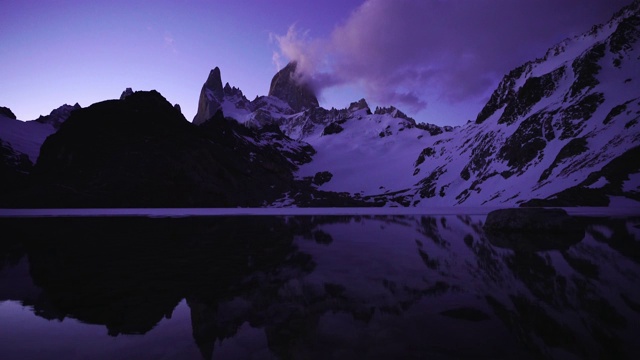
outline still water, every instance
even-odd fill
[[[135,217],[123,216],[0,218],[3,235],[0,241],[0,359],[524,359],[640,359],[640,217],[580,217],[581,230],[571,235],[536,235],[499,237],[482,232],[484,215],[378,215],[308,216],[245,216]]]

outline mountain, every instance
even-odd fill
[[[15,121],[16,117],[15,115],[11,110],[11,109],[6,107],[0,106],[0,116],[3,116],[7,118],[14,119]]]
[[[640,167],[635,159],[640,158],[640,129],[638,123],[640,111],[640,94],[637,89],[640,28],[639,1],[616,14],[608,23],[594,27],[583,35],[566,40],[550,49],[544,57],[524,64],[506,75],[474,122],[448,131],[427,131],[391,111],[377,111],[372,115],[349,117],[335,121],[331,134],[315,132],[302,137],[318,151],[313,161],[301,167],[297,175],[303,177],[322,171],[330,172],[333,178],[318,189],[349,193],[369,201],[385,201],[387,205],[442,206],[470,206],[485,205],[504,206],[535,205],[636,206],[640,198]],[[284,131],[291,135],[299,135],[294,130]]]
[[[221,109],[221,104],[224,94],[221,81],[220,71],[217,67],[211,71],[201,90],[198,106],[198,111],[193,120],[193,124],[199,124],[211,118],[217,111]]]
[[[63,122],[66,121],[74,110],[80,109],[82,107],[77,103],[72,106],[67,104],[65,104],[56,109],[52,110],[50,114],[46,116],[41,116],[34,121],[44,124],[48,124],[52,125],[57,130]]]
[[[191,124],[157,92],[124,92],[119,100],[109,100],[81,110],[67,105],[56,113],[69,114],[66,122],[53,113],[47,117],[26,124],[11,118],[10,110],[0,114],[3,169],[27,181],[6,182],[4,189],[23,182],[28,187],[10,197],[12,206],[205,206],[581,206],[639,206],[640,195],[640,131],[640,102],[638,62],[640,55],[640,0],[615,13],[610,21],[551,47],[543,57],[526,63],[506,74],[474,121],[455,128],[419,123],[394,106],[371,109],[364,98],[343,109],[323,109],[294,61],[274,75],[268,95],[249,101],[239,89],[223,83],[220,68],[213,68],[201,89],[197,112]],[[23,153],[36,166],[30,171]]]
[[[606,24],[595,26],[587,33],[564,41],[548,50],[544,57],[523,64],[504,77],[475,121],[456,128],[417,123],[395,107],[379,108],[372,113],[364,98],[345,109],[324,109],[311,100],[304,102],[295,97],[303,93],[294,80],[301,78],[294,63],[289,64],[274,77],[269,95],[224,112],[245,125],[258,127],[276,123],[288,137],[310,144],[316,151],[312,161],[302,165],[295,174],[299,180],[315,178],[317,174],[324,174],[316,189],[324,192],[347,194],[351,197],[374,205],[401,206],[575,206],[635,205],[640,199],[640,169],[632,159],[639,157],[640,132],[638,126],[640,95],[635,88],[638,81],[638,1],[619,12]],[[272,206],[300,205],[295,199],[303,195],[292,190]],[[273,104],[266,112],[264,104]]]
[[[313,91],[308,84],[304,82],[304,78],[297,73],[297,62],[293,61],[288,64],[273,77],[268,95],[278,98],[286,102],[291,108],[297,112],[310,108],[314,108],[319,106],[318,101]]]
[[[11,148],[14,153],[18,156],[22,154],[26,155],[33,164],[36,161],[42,144],[47,136],[53,134],[70,115],[72,111],[82,108],[78,103],[72,106],[65,104],[56,109],[52,110],[50,114],[31,121],[21,121],[16,119],[16,117],[9,108],[3,107],[0,113],[0,140],[4,143],[6,148]]]
[[[310,148],[301,147],[285,138],[277,128],[249,129],[232,120],[225,120],[219,111],[210,121],[197,126],[187,121],[181,113],[156,91],[138,91],[119,100],[108,100],[74,111],[57,132],[44,141],[39,157],[31,174],[31,185],[26,194],[18,194],[19,199],[13,199],[16,204],[40,207],[135,207],[260,206],[292,187],[293,173],[298,164],[309,160]]]
[[[17,190],[24,189],[29,180],[29,176],[40,152],[40,148],[45,139],[59,128],[60,124],[66,120],[74,110],[79,109],[80,105],[76,103],[73,107],[65,104],[56,109],[52,110],[50,114],[31,121],[19,121],[8,107],[0,107],[0,199],[6,199],[14,195]]]

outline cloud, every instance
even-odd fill
[[[388,103],[396,101],[417,111],[423,109],[429,101],[445,101],[453,104],[488,96],[502,76],[513,68],[543,55],[547,49],[563,39],[586,31],[593,25],[607,21],[615,11],[627,4],[629,0],[602,1],[598,0],[480,0],[476,1],[456,0],[367,0],[353,11],[345,22],[336,26],[330,36],[314,40],[293,24],[285,35],[273,36],[279,50],[274,60],[281,63],[284,58],[298,61],[298,67],[304,78],[319,92],[331,86],[357,83],[373,101]]]
[[[333,72],[328,71],[329,57],[331,44],[327,40],[321,39],[311,39],[308,34],[308,31],[300,32],[295,24],[290,26],[286,34],[281,36],[279,35],[271,34],[271,40],[278,45],[279,52],[274,52],[272,60],[279,70],[284,66],[283,57],[297,62],[297,72],[300,77],[300,81],[308,84],[318,92],[327,87],[340,84],[341,82],[333,76]]]
[[[167,32],[166,31],[163,39],[164,39],[165,46],[169,49],[174,53],[177,53],[177,50],[175,44],[175,40],[171,34]]]

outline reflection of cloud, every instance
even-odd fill
[[[396,100],[416,110],[426,107],[426,92],[437,93],[442,99],[454,103],[477,98],[492,90],[502,76],[516,66],[543,55],[547,48],[566,37],[586,31],[594,24],[608,20],[612,13],[626,4],[628,0],[599,1],[595,0],[490,0],[486,1],[442,0],[366,0],[346,21],[335,28],[330,36],[320,39],[311,39],[307,33],[291,26],[285,35],[272,35],[279,49],[273,60],[280,67],[283,57],[298,61],[298,68],[318,91],[331,86],[346,84],[360,84],[374,101],[386,102]]]

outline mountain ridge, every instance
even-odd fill
[[[239,89],[223,83],[219,67],[212,69],[201,90],[197,113],[190,125],[176,107],[161,106],[185,124],[184,132],[207,140],[194,148],[173,144],[168,136],[159,150],[172,159],[170,149],[179,153],[199,153],[235,151],[243,155],[232,157],[236,162],[204,165],[190,160],[168,161],[164,166],[188,163],[194,170],[187,171],[195,188],[196,178],[206,184],[216,177],[205,167],[243,169],[227,176],[220,188],[230,192],[241,191],[236,185],[242,183],[254,194],[240,201],[241,196],[225,202],[217,202],[210,196],[202,196],[203,202],[183,202],[195,206],[468,206],[638,206],[640,202],[640,170],[633,160],[640,155],[640,94],[637,90],[640,29],[640,1],[636,0],[604,24],[594,26],[590,31],[552,46],[543,57],[527,62],[506,74],[474,121],[458,127],[447,127],[418,123],[395,107],[370,109],[364,98],[343,109],[325,109],[319,106],[315,95],[296,72],[296,62],[290,63],[273,77],[269,94],[249,101]],[[50,145],[66,127],[81,126],[74,118],[77,110],[57,130],[53,128],[41,150],[34,173],[49,159],[56,159],[47,168],[54,173],[61,164],[63,141],[54,151]],[[251,173],[269,171],[266,164],[278,164],[279,179],[273,178],[273,191],[267,191]],[[20,141],[5,141],[15,160]],[[165,183],[164,191],[172,191],[166,179],[171,174],[162,171],[157,181]],[[158,94],[143,92],[137,97],[146,97],[153,104]],[[120,123],[119,131],[131,132],[127,123]],[[152,156],[151,148],[135,147],[143,153]],[[138,140],[128,134],[129,147]],[[78,130],[75,141],[88,134]],[[127,102],[135,93],[116,101]],[[103,116],[93,108],[91,117]],[[127,187],[126,178],[120,178],[120,185]],[[49,181],[33,180],[42,187]],[[72,180],[65,185],[77,190]],[[88,151],[88,147],[77,150],[79,154]],[[148,121],[150,128],[159,125]],[[194,192],[189,198],[199,198]]]

